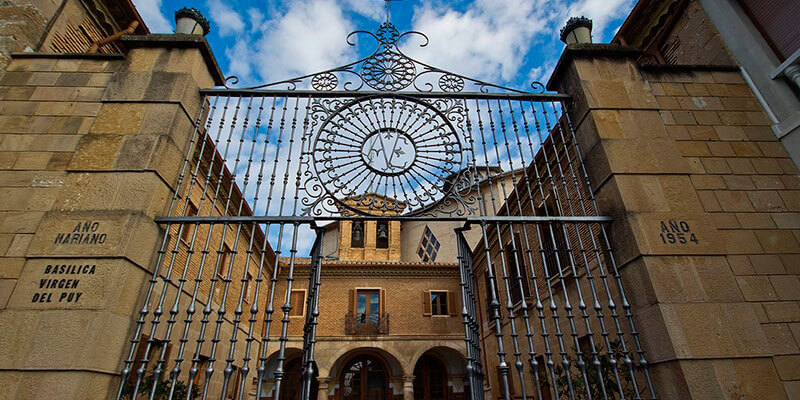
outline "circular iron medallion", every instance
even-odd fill
[[[371,215],[413,215],[434,207],[449,194],[462,166],[462,147],[454,127],[439,110],[421,100],[402,96],[388,97],[369,97],[353,100],[338,109],[321,125],[315,140],[313,152],[314,166],[321,183],[329,194],[350,211]]]

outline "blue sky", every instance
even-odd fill
[[[420,40],[413,35],[400,45],[404,53],[422,62],[460,74],[492,83],[529,91],[533,80],[546,82],[564,47],[558,38],[559,31],[569,17],[583,15],[593,19],[595,42],[609,42],[636,0],[459,0],[453,1],[403,0],[391,2],[392,21],[400,31],[417,30],[425,33],[431,41],[427,47],[419,48]],[[354,30],[375,31],[385,19],[383,0],[206,0],[186,4],[185,0],[133,0],[152,32],[172,33],[174,26],[174,11],[185,6],[192,6],[201,10],[212,24],[208,40],[224,74],[240,77],[239,87],[254,86],[309,74],[350,63],[371,54],[375,49],[374,41],[365,36],[354,46],[347,45],[346,36]],[[247,170],[257,169],[259,165],[237,164],[226,156],[229,168],[237,173],[237,180],[257,215],[278,215],[287,213],[275,201],[268,208],[263,200],[259,205],[252,203],[256,188],[252,184],[245,188],[241,180]],[[276,175],[297,176],[298,163],[286,161],[301,158],[297,147],[293,156],[282,155],[283,162],[276,164]],[[304,224],[298,231],[300,255],[307,256],[315,234]],[[284,243],[278,244],[278,225],[269,230],[270,242],[275,250],[291,243],[291,228],[283,232]],[[295,186],[277,182],[275,193],[284,192],[289,199],[297,194]],[[278,147],[273,138],[266,147],[269,159],[277,159]],[[522,165],[507,165],[511,160],[491,160],[513,169]]]
[[[401,32],[412,29],[427,33],[431,44],[420,49],[412,37],[404,46],[407,53],[418,60],[468,76],[520,89],[526,89],[532,80],[546,81],[564,47],[558,38],[558,31],[569,17],[584,15],[594,20],[594,42],[608,42],[632,8],[636,0],[460,0],[450,1],[403,0],[391,2],[392,21]],[[242,79],[240,86],[250,86],[303,75],[355,61],[373,50],[371,41],[363,41],[356,46],[349,46],[345,41],[346,34],[357,29],[374,31],[385,18],[383,0],[210,0],[190,2],[183,0],[133,0],[152,32],[172,32],[174,25],[174,11],[185,6],[197,7],[212,22],[208,40],[225,75],[236,75]]]

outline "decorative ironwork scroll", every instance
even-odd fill
[[[439,69],[408,57],[397,44],[408,34],[428,38],[418,32],[399,33],[388,21],[375,32],[353,32],[370,36],[378,45],[374,53],[354,63],[288,80],[244,89],[222,88],[206,90],[167,215],[155,219],[165,232],[143,299],[124,364],[117,399],[156,398],[156,394],[169,390],[168,398],[280,398],[297,394],[304,400],[313,398],[318,374],[332,366],[317,367],[317,361],[334,361],[329,357],[314,357],[329,346],[317,346],[321,310],[322,270],[327,267],[338,237],[331,231],[358,220],[360,248],[365,246],[364,236],[377,240],[442,222],[436,233],[443,246],[434,266],[407,253],[400,260],[423,272],[449,268],[459,276],[465,375],[470,399],[496,398],[551,399],[656,398],[648,364],[605,226],[613,219],[600,215],[567,107],[569,96],[545,92],[542,83],[532,83],[533,93],[519,91]],[[379,320],[361,321],[351,312],[335,335],[389,335],[387,311]],[[369,231],[363,227],[375,221],[394,225]],[[331,220],[340,221],[342,226],[320,224]]]
[[[413,213],[426,209],[442,200],[452,189],[453,185],[447,185],[446,179],[462,170],[462,147],[455,129],[441,111],[422,101],[406,97],[366,97],[349,102],[332,114],[322,125],[313,147],[314,167],[328,194],[353,211],[369,214],[390,214]]]
[[[365,35],[375,40],[378,47],[369,56],[345,65],[315,73],[271,83],[250,87],[245,89],[275,89],[296,90],[304,87],[319,91],[356,91],[373,89],[382,92],[393,92],[407,90],[422,92],[433,92],[437,91],[453,93],[474,90],[484,93],[494,92],[505,93],[526,93],[519,90],[479,80],[438,68],[417,60],[407,55],[400,49],[399,42],[406,36],[416,35],[423,39],[420,48],[428,45],[429,39],[423,32],[409,31],[401,34],[391,22],[384,22],[376,32],[357,30],[348,35],[347,43],[352,46],[356,46],[353,37],[357,35]],[[535,89],[543,88],[542,83],[534,82],[531,86]],[[239,79],[235,77],[228,77],[232,84],[238,83]]]

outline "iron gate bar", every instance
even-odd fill
[[[410,92],[400,91],[391,93],[376,91],[330,91],[294,90],[247,89],[212,88],[214,89],[201,89],[199,94],[209,96],[223,96],[297,98],[346,98],[383,97],[387,98],[400,97],[417,97],[435,99],[497,99],[521,101],[552,101],[559,102],[572,100],[570,95],[557,93],[494,93],[472,92]]]
[[[306,321],[303,330],[304,333],[303,340],[302,362],[301,399],[309,399],[311,395],[312,382],[316,370],[314,354],[316,341],[316,331],[318,322],[319,310],[319,292],[321,284],[322,254],[322,245],[324,237],[324,230],[320,229],[317,232],[317,236],[311,252],[312,257],[311,266],[309,273],[308,291],[306,307]]]
[[[293,216],[278,217],[268,216],[236,216],[202,217],[197,216],[187,217],[154,217],[155,222],[161,224],[177,223],[194,224],[239,223],[289,223],[310,224],[314,229],[318,227],[317,223],[323,221],[431,221],[432,217],[414,216],[381,216],[375,215],[353,216],[331,216],[321,217]],[[461,217],[443,216],[434,218],[437,221],[464,222],[466,226],[483,223],[498,222],[515,224],[543,222],[586,223],[614,223],[613,217],[605,216],[480,216]]]
[[[395,45],[401,36],[388,22],[373,36],[380,44],[375,53],[356,63],[290,80],[248,89],[202,89],[203,101],[167,215],[154,220],[166,228],[123,368],[118,399],[128,378],[135,379],[134,400],[151,362],[156,363],[149,396],[153,400],[161,374],[169,367],[168,345],[178,341],[179,350],[170,373],[170,399],[174,396],[189,340],[190,327],[199,329],[189,371],[187,400],[197,376],[204,400],[209,394],[218,351],[227,353],[221,379],[222,399],[230,386],[237,388],[237,399],[242,400],[248,387],[252,345],[257,342],[256,396],[261,396],[263,386],[274,376],[273,399],[285,392],[288,328],[300,228],[316,230],[309,271],[303,334],[301,399],[308,400],[316,367],[314,358],[319,302],[323,221],[427,221],[464,223],[455,229],[470,399],[482,400],[489,353],[481,349],[489,344],[482,322],[489,322],[496,340],[500,398],[511,400],[512,378],[518,379],[522,400],[544,398],[548,375],[556,398],[640,398],[647,387],[651,398],[657,398],[606,230],[613,218],[600,215],[567,109],[570,95],[522,92],[447,72],[406,57]],[[363,158],[367,139],[379,133],[395,138],[390,150],[381,142],[384,159],[404,133],[413,142],[411,166],[392,164],[390,156],[383,167]],[[485,268],[487,279],[488,319],[481,316],[478,274]],[[351,74],[376,91],[346,90],[352,81],[340,83],[335,74]],[[251,281],[256,283],[249,319],[243,320],[245,291]],[[471,249],[463,233],[477,227],[482,239]],[[346,184],[368,182],[367,168],[373,173],[364,193],[356,194]],[[191,260],[199,264],[193,287],[186,288]],[[188,212],[193,190],[203,191],[193,215]],[[279,332],[270,332],[276,308],[283,312]],[[246,332],[243,358],[236,354],[239,331]],[[344,142],[343,147],[361,149],[345,157],[333,144]],[[589,373],[600,377],[598,394],[590,388]],[[286,289],[284,302],[275,308],[276,290]],[[188,239],[185,262],[179,259],[185,232]],[[463,92],[465,83],[477,84],[482,92]],[[233,328],[227,344],[221,337],[223,326]],[[435,84],[416,81],[424,75],[440,78]],[[210,272],[208,296],[198,292]],[[306,79],[315,90],[293,90]],[[264,321],[261,338],[253,331],[258,320]],[[202,307],[202,318],[192,326],[197,305]],[[258,266],[255,280],[247,273],[251,263]],[[621,357],[612,346],[612,334],[621,346]],[[399,183],[402,199],[387,186]],[[237,255],[244,268],[233,276]],[[613,379],[606,383],[604,367],[612,369]],[[262,89],[285,83],[291,90]],[[512,296],[518,288],[522,302],[515,305]],[[378,67],[377,57],[396,66]],[[270,355],[268,347],[278,341],[279,350]],[[215,305],[217,288],[222,292],[222,304]],[[634,385],[629,397],[622,380]],[[207,216],[200,215],[209,202],[212,210]],[[182,330],[177,322],[182,311],[185,316]],[[211,341],[210,357],[201,351]],[[387,212],[388,199],[393,199],[395,208]],[[254,194],[248,184],[257,175]],[[298,190],[286,192],[292,179]],[[174,302],[166,294],[177,287]],[[225,239],[234,234],[232,251]],[[242,276],[237,298],[234,283]],[[353,164],[337,171],[335,164]],[[279,270],[286,283],[279,288]],[[183,180],[189,180],[185,198]],[[541,377],[539,356],[545,365]],[[167,321],[160,320],[169,306]],[[643,375],[647,385],[638,385]]]
[[[462,307],[462,320],[465,330],[466,358],[467,364],[466,368],[470,387],[470,400],[483,400],[483,368],[480,353],[480,328],[476,312],[477,299],[475,295],[472,264],[471,250],[463,234],[466,228],[455,228],[458,249],[457,256],[459,267],[459,276],[461,289]]]

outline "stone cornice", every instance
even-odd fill
[[[593,44],[573,44],[567,45],[559,59],[553,73],[547,83],[547,90],[555,90],[555,83],[559,80],[566,69],[573,60],[579,58],[637,58],[642,54],[642,50],[630,47],[614,44]]]
[[[15,59],[31,58],[56,59],[77,59],[100,60],[124,60],[125,56],[122,54],[94,53],[55,53],[33,52],[17,52],[11,53],[11,57]]]
[[[457,264],[438,264],[404,263],[381,264],[371,263],[360,263],[335,264],[323,263],[321,275],[326,276],[356,276],[360,277],[369,276],[375,276],[391,278],[398,277],[430,277],[437,276],[456,277],[460,274]],[[310,269],[310,265],[306,264],[296,264],[294,274],[307,275]],[[280,275],[286,275],[288,269],[283,268]]]
[[[120,40],[129,48],[195,48],[200,50],[203,58],[206,62],[206,66],[216,85],[224,85],[225,78],[221,71],[210,47],[208,43],[204,37],[198,35],[180,34],[149,34],[147,35],[129,35],[123,36]]]

